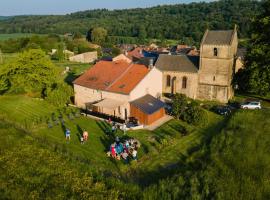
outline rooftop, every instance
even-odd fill
[[[195,56],[179,55],[169,55],[161,54],[158,59],[156,63],[156,67],[162,71],[175,71],[182,72],[197,73],[199,68],[199,56]]]
[[[144,77],[148,74],[149,70],[145,65],[141,65],[137,64],[129,63],[123,60],[119,60],[114,62],[106,61],[100,61],[73,82],[74,84],[93,89],[112,92],[125,94],[129,94]]]
[[[154,97],[148,94],[144,96],[129,103],[132,105],[136,107],[142,111],[143,112],[150,115],[151,114],[152,114],[159,110],[165,106],[165,103]]]
[[[204,44],[213,45],[230,45],[231,42],[233,37],[234,31],[235,30],[216,30],[214,31],[207,31],[203,41],[202,43]]]

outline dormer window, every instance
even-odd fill
[[[216,48],[214,48],[214,56],[217,56],[218,54],[218,49]]]

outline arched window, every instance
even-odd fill
[[[214,56],[217,56],[218,54],[218,52],[217,48],[214,48]]]
[[[188,88],[187,87],[187,77],[183,77],[182,82],[182,89]]]
[[[167,87],[170,87],[171,85],[171,76],[169,75],[167,75]]]

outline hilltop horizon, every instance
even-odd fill
[[[55,2],[51,0],[47,0],[46,2],[40,2],[36,3],[36,1],[32,0],[27,0],[22,3],[18,0],[10,0],[9,2],[5,2],[2,6],[1,4],[0,13],[1,13],[0,17],[5,17],[27,15],[65,15],[78,12],[92,10],[100,9],[115,10],[132,9],[137,8],[146,8],[164,5],[168,5],[187,4],[197,2],[210,2],[216,0],[151,0],[147,1],[141,0],[137,2],[128,1],[104,0],[97,2],[87,2],[77,1],[75,2],[59,0],[60,1]]]

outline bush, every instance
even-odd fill
[[[208,117],[206,111],[200,107],[198,103],[196,101],[192,100],[189,102],[186,96],[182,94],[176,94],[173,99],[173,106],[172,104],[173,115],[178,119],[182,119],[182,120],[187,122],[188,123],[196,125],[202,125],[206,123],[208,119]]]
[[[191,124],[198,125],[204,125],[208,121],[208,117],[206,111],[200,107],[192,104],[189,104],[183,115],[182,114],[182,119],[187,122]]]
[[[172,110],[174,116],[178,119],[183,115],[186,109],[188,103],[187,101],[187,97],[185,95],[181,94],[176,94],[173,99]]]
[[[68,103],[70,103],[70,98],[73,94],[73,92],[72,88],[68,85],[64,83],[59,83],[55,85],[54,86],[54,87],[47,90],[46,93],[46,100],[52,104],[59,107],[63,106]]]

